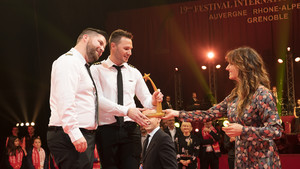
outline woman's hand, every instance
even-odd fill
[[[173,110],[171,109],[167,109],[162,111],[165,113],[165,116],[160,119],[169,119],[173,117],[178,117],[179,115],[179,111]]]
[[[222,129],[229,137],[233,137],[240,136],[242,132],[243,126],[241,124],[235,123],[229,123],[228,127],[222,127]]]

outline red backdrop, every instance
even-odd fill
[[[173,85],[173,80],[174,68],[177,66],[182,73],[184,96],[186,101],[193,91],[200,93],[201,98],[208,89],[206,81],[207,77],[207,72],[200,70],[201,65],[210,63],[206,58],[207,51],[214,51],[216,57],[213,64],[220,63],[223,67],[217,71],[217,89],[218,101],[220,101],[230,92],[233,87],[233,83],[228,80],[228,75],[225,69],[226,65],[224,57],[227,51],[244,45],[249,46],[254,48],[263,56],[270,74],[272,85],[278,84],[277,76],[279,76],[277,58],[285,56],[287,46],[291,47],[292,51],[295,55],[300,56],[300,0],[282,0],[282,2],[278,2],[246,0],[203,0],[155,7],[110,13],[106,24],[109,32],[119,28],[127,30],[134,34],[134,45],[133,54],[129,62],[135,66],[143,73],[151,73],[152,79],[164,93],[172,96],[174,90]],[[300,97],[300,90],[296,87],[300,85],[297,74],[300,70],[300,63],[294,65],[295,69],[295,82],[296,96]]]

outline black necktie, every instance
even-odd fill
[[[117,70],[118,71],[117,76],[117,83],[118,99],[118,104],[123,105],[123,85],[122,74],[121,69],[123,66],[124,65],[119,66],[115,65],[112,66],[115,67]],[[124,124],[124,117],[122,116],[115,116],[116,119],[118,124],[121,126]]]
[[[94,81],[91,74],[90,70],[90,66],[87,62],[85,65],[85,66],[92,81],[95,89],[95,93],[96,97],[95,102],[95,118],[97,125],[99,124],[98,121],[98,100],[97,89]]]
[[[149,139],[150,135],[148,134],[146,139],[145,140],[143,144],[143,149],[142,156],[144,159],[146,151],[149,141]]]

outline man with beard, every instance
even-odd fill
[[[86,28],[79,36],[77,40],[76,46],[53,62],[51,76],[51,80],[50,103],[51,113],[47,135],[48,146],[57,164],[60,169],[69,169],[74,168],[79,169],[92,169],[93,163],[93,153],[95,146],[95,131],[97,128],[98,105],[97,90],[90,73],[90,65],[97,61],[104,51],[107,41],[107,34],[103,31],[91,28]]]
[[[139,70],[128,64],[128,60],[132,53],[133,44],[132,43],[132,33],[119,29],[112,32],[109,39],[110,55],[105,61],[98,65],[92,65],[91,70],[98,90],[99,98],[99,125],[96,138],[97,146],[101,162],[103,169],[138,169],[140,161],[141,147],[141,138],[139,126],[136,124],[146,125],[146,116],[140,112],[135,103],[134,96],[136,95],[143,106],[147,108],[155,108],[158,101],[162,102],[163,96],[160,91],[155,91],[152,96]]]

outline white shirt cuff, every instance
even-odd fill
[[[121,106],[120,109],[122,113],[126,116],[127,116],[129,108],[124,106]]]
[[[83,137],[83,136],[79,128],[73,128],[75,129],[71,129],[68,134],[70,138],[72,143],[76,141],[82,137]]]

